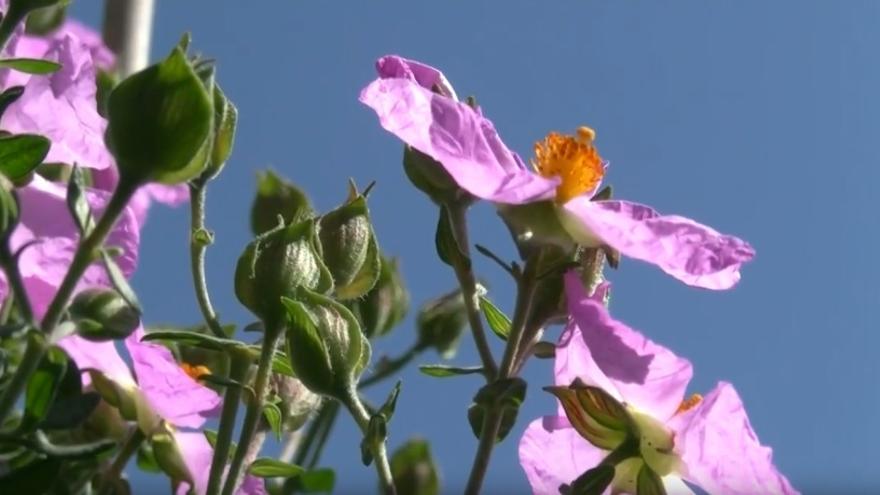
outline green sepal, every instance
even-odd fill
[[[558,398],[567,416],[573,427],[581,436],[600,449],[611,451],[620,446],[629,437],[638,437],[635,424],[629,413],[621,403],[601,388],[584,385],[577,382],[568,387],[551,386],[543,388]]]
[[[506,341],[510,332],[511,326],[511,319],[506,315],[485,296],[480,296],[480,308],[491,330],[500,338]]]
[[[341,300],[355,299],[362,296],[372,289],[378,279],[381,265],[378,247],[369,214],[366,198],[352,184],[349,197],[345,204],[322,216],[319,222],[319,235],[322,251],[322,258],[333,276],[336,297]]]
[[[519,409],[525,399],[527,388],[526,382],[518,377],[502,379],[486,385],[479,390],[475,396],[471,405],[468,410],[468,419],[473,432],[477,438],[481,438],[485,424],[486,415],[489,410],[501,408],[501,423],[496,438],[496,442],[501,442],[514,426]]]
[[[279,477],[286,478],[301,475],[305,470],[299,466],[278,460],[267,458],[258,458],[251,463],[248,469],[248,474],[261,478],[274,478]]]
[[[462,367],[443,365],[419,365],[419,371],[428,376],[440,378],[478,374],[483,374],[485,369],[481,366]]]

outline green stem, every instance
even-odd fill
[[[358,388],[363,389],[371,386],[393,375],[399,371],[412,361],[416,357],[428,347],[418,341],[408,349],[405,353],[398,357],[384,362],[379,363],[384,365],[370,376],[364,379],[359,383]]]
[[[516,366],[516,359],[525,328],[532,311],[533,300],[535,295],[535,273],[532,267],[539,264],[541,254],[539,253],[533,263],[527,263],[523,276],[518,285],[516,306],[510,333],[499,370],[498,380],[515,376]],[[465,495],[476,495],[480,493],[485,476],[489,466],[503,417],[503,404],[498,404],[497,407],[491,407],[486,413],[478,445],[465,491]]]
[[[136,425],[114,460],[110,468],[104,475],[101,482],[101,488],[97,491],[102,495],[107,495],[113,492],[113,487],[131,458],[137,451],[141,444],[146,440],[145,436]]]
[[[324,447],[332,430],[339,412],[339,403],[335,401],[330,403],[327,415],[323,422],[322,427],[317,437],[317,442],[308,461],[305,466],[309,469],[312,469],[317,466]]]
[[[371,445],[371,450],[374,457],[374,462],[384,495],[396,495],[396,491],[387,455],[387,451],[384,438],[382,440],[375,442]],[[370,418],[370,415],[360,400],[355,390],[350,390],[346,399],[345,405],[358,425],[364,435],[368,435]]]
[[[225,338],[226,336],[211,301],[206,280],[205,265],[206,252],[208,244],[197,239],[197,234],[201,232],[207,232],[205,225],[205,205],[207,188],[204,183],[190,185],[191,224],[190,251],[191,271],[198,304],[208,328],[218,337]]]
[[[95,259],[95,255],[109,234],[138,185],[128,182],[120,182],[109,202],[104,213],[92,232],[81,240],[65,276],[46,312],[40,327],[49,344],[57,339],[57,328],[67,304],[76,286],[83,274]],[[31,339],[23,357],[9,385],[0,396],[0,425],[7,418],[47,349],[46,344],[38,345],[35,340]]]
[[[32,323],[34,318],[29,299],[22,280],[21,275],[16,264],[16,260],[9,248],[8,241],[0,242],[0,265],[5,273],[15,302],[22,317],[27,323]]]
[[[218,429],[206,492],[209,495],[217,495],[220,490],[223,477],[223,472],[229,457],[229,450],[243,388],[235,386],[230,386],[225,389],[223,404]],[[250,359],[236,354],[231,355],[229,378],[233,381],[241,383],[245,380],[250,364]]]
[[[249,447],[255,436],[268,390],[273,358],[279,341],[283,333],[283,328],[273,324],[266,327],[254,385],[254,395],[248,406],[236,449],[222,493],[224,495],[231,495],[235,493],[245,468],[244,464],[249,451]]]
[[[488,381],[494,380],[498,372],[487,338],[478,304],[478,299],[475,276],[469,263],[461,263],[456,256],[454,270],[460,286],[464,300],[468,319],[479,355]],[[466,259],[470,259],[470,249],[467,225],[466,208],[461,206],[448,206],[449,219],[457,242]]]

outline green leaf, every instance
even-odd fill
[[[638,474],[637,481],[637,495],[666,495],[666,489],[660,477],[646,464],[644,464]]]
[[[299,466],[268,458],[258,458],[249,466],[248,471],[251,475],[262,478],[289,477],[300,475],[304,473],[304,469]]]
[[[491,330],[499,337],[504,340],[507,340],[511,327],[511,320],[485,296],[480,296],[480,307]]]
[[[11,104],[18,100],[22,96],[24,92],[24,86],[13,86],[4,90],[0,95],[0,116],[2,116]]]
[[[272,431],[275,435],[277,440],[280,440],[282,431],[282,413],[279,407],[276,404],[268,403],[263,406],[263,414]]]
[[[60,348],[52,347],[41,362],[39,367],[28,382],[25,395],[25,408],[21,428],[25,430],[31,429],[41,422],[47,415],[56,396],[66,369],[68,360],[67,356]]]
[[[223,352],[247,352],[256,359],[260,353],[249,345],[230,339],[225,339],[200,333],[189,331],[164,330],[147,333],[142,339],[142,341],[165,341],[188,345],[204,349]]]
[[[449,207],[441,207],[435,237],[435,246],[438,256],[443,262],[452,267],[455,267],[460,265],[469,270],[471,261],[465,254],[454,232],[451,221]]]
[[[428,442],[420,439],[411,439],[396,450],[390,460],[390,464],[393,480],[398,493],[410,495],[440,495],[440,482],[436,464],[431,454]]]
[[[182,50],[177,46],[165,60],[125,79],[115,87],[109,97],[107,138],[121,173],[121,180],[139,184],[150,180],[167,184],[182,183],[201,174],[208,162],[214,123],[213,98]]]
[[[11,59],[4,59],[0,60],[0,68],[9,68],[23,73],[40,75],[52,73],[60,69],[61,65],[55,62],[41,59],[23,58],[13,58]]]
[[[116,290],[135,311],[142,314],[142,308],[136,294],[116,262],[109,254],[107,249],[102,249],[101,254],[107,273],[112,285]]]
[[[31,134],[19,134],[0,137],[0,171],[12,181],[17,183],[28,178],[34,169],[43,162],[50,148],[50,141],[43,136]]]
[[[213,430],[206,429],[202,432],[212,448],[215,448],[217,437],[217,432]],[[230,460],[234,457],[234,453],[237,448],[237,442],[230,442],[229,455]]]
[[[60,28],[64,21],[66,14],[67,0],[65,2],[49,7],[39,9],[31,13],[26,20],[26,33],[30,35],[41,36],[45,36],[50,34]]]
[[[380,408],[377,414],[381,414],[385,418],[386,422],[392,418],[400,392],[402,383],[399,379]]]
[[[525,399],[527,387],[526,381],[518,377],[499,380],[482,387],[475,396],[471,405],[468,410],[468,419],[473,432],[477,438],[481,437],[487,413],[490,409],[500,409],[502,414],[500,427],[496,438],[498,442],[503,441],[514,425],[521,405]]]
[[[324,468],[306,471],[288,480],[285,485],[285,489],[290,487],[293,493],[331,493],[335,485],[335,470],[328,468]]]
[[[424,374],[429,376],[442,378],[449,377],[477,374],[481,374],[485,371],[482,366],[460,367],[436,364],[438,365],[420,365],[419,370]]]
[[[90,234],[94,227],[95,223],[90,206],[85,196],[85,177],[81,168],[75,165],[71,168],[71,174],[68,184],[66,196],[66,203],[73,219],[82,236]]]
[[[9,494],[47,494],[58,479],[63,461],[57,458],[51,457],[46,459],[34,462],[20,468],[13,470],[4,476],[0,477],[0,493]]]
[[[565,492],[569,495],[602,495],[613,480],[615,475],[615,467],[610,465],[601,464],[598,466],[588,470],[582,474],[572,482],[568,492]]]

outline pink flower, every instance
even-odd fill
[[[635,493],[635,477],[644,466],[660,476],[669,494],[692,493],[682,479],[712,494],[729,495],[786,495],[798,493],[772,464],[772,449],[761,445],[749,422],[741,400],[731,384],[722,381],[704,398],[697,395],[685,400],[685,392],[692,375],[692,364],[610,316],[602,300],[607,286],[601,286],[592,297],[588,296],[576,275],[568,274],[566,281],[570,321],[557,346],[554,393],[563,400],[558,413],[532,422],[521,439],[519,449],[520,460],[534,493],[543,495],[558,494],[562,485],[569,485],[584,472],[597,466],[612,450],[624,448],[620,432],[599,429],[571,400],[590,386],[601,390],[625,408],[631,438],[637,445],[631,457],[617,464],[610,490],[615,493]]]
[[[754,252],[746,241],[726,235],[684,217],[661,214],[646,206],[626,201],[590,201],[601,182],[607,163],[601,159],[594,145],[595,132],[582,126],[574,136],[551,133],[535,146],[534,170],[528,169],[518,155],[507,148],[490,120],[484,117],[481,111],[458,101],[451,86],[439,70],[421,63],[394,56],[385,56],[377,62],[378,78],[361,91],[360,100],[376,112],[383,127],[409,145],[437,160],[460,187],[474,196],[501,205],[513,205],[553,200],[560,221],[572,239],[588,248],[607,245],[627,256],[655,264],[667,273],[689,285],[717,290],[731,288],[740,279],[739,266],[753,258]]]

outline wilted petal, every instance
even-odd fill
[[[565,417],[548,416],[532,422],[525,431],[519,443],[519,455],[520,463],[535,495],[559,495],[559,487],[563,484],[569,484],[586,471],[597,466],[607,453],[593,446],[579,435],[570,425]]]
[[[577,197],[565,204],[562,210],[562,221],[573,237],[581,243],[594,246],[605,244],[619,251],[624,255],[654,264],[667,273],[689,285],[717,290],[729,289],[740,280],[740,266],[754,257],[754,251],[748,243],[736,237],[721,234],[710,228],[687,218],[674,215],[661,215],[649,207],[640,204],[623,201],[591,201],[586,197]]]
[[[580,377],[585,383],[598,386],[613,394],[616,390],[619,399],[638,409],[662,421],[672,416],[681,403],[692,374],[692,367],[689,361],[676,355],[668,349],[653,342],[637,331],[612,318],[602,300],[603,293],[590,297],[575,272],[570,272],[565,276],[566,293],[569,313],[573,324],[562,342],[564,350],[558,350],[556,363],[557,383],[564,380],[572,381],[577,372],[584,373]]]
[[[762,446],[752,428],[740,398],[731,384],[722,381],[697,407],[679,416],[674,417],[668,424],[675,433],[675,448],[685,464],[685,478],[708,492],[729,495],[786,495],[798,493],[772,463],[772,449]]]
[[[399,78],[410,79],[426,89],[439,91],[442,95],[457,100],[457,96],[451,84],[441,71],[429,65],[395,55],[387,55],[377,60],[376,69],[379,77],[384,79]]]
[[[154,412],[173,425],[183,427],[197,428],[203,425],[207,418],[217,416],[222,401],[221,397],[211,389],[199,383],[184,372],[169,350],[161,345],[149,342],[142,342],[141,339],[145,334],[141,327],[124,341],[130,354],[140,390]]]
[[[175,432],[174,436],[183,458],[192,477],[195,485],[195,494],[200,495],[206,494],[213,454],[213,449],[202,432]],[[266,495],[264,481],[248,474],[237,491],[237,495]],[[177,490],[176,495],[187,495],[189,488],[188,484],[184,483]]]
[[[406,143],[440,162],[460,187],[477,197],[498,203],[517,204],[553,197],[558,180],[541,177],[524,167],[522,161],[504,145],[491,122],[470,107],[447,97],[434,93],[408,78],[376,79],[361,92],[360,101],[375,110],[383,127]]]

